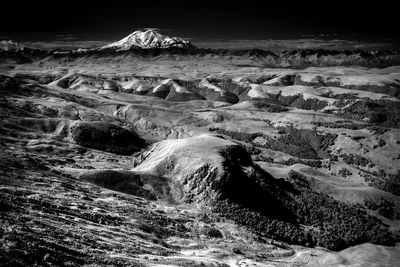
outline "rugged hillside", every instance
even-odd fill
[[[262,57],[277,58],[283,56],[261,51],[220,51],[200,55],[198,50],[173,48],[120,51],[46,52],[26,49],[18,52],[4,52],[0,66],[0,163],[1,167],[0,186],[0,262],[6,266],[47,265],[130,265],[145,266],[166,265],[179,266],[304,265],[315,266],[336,265],[344,263],[395,266],[399,260],[400,192],[399,67],[371,68],[356,66],[346,67],[270,68],[253,64]],[[288,54],[300,62],[305,58],[313,64],[324,64],[333,58],[321,52],[318,59],[311,59],[313,52]],[[14,60],[24,55],[24,65]],[[352,64],[364,57],[353,57]]]
[[[163,141],[156,144],[141,156],[142,160],[132,171],[139,176],[153,177],[144,181],[151,193],[179,202],[194,202],[212,205],[214,211],[247,227],[265,236],[303,245],[318,245],[337,250],[362,242],[372,241],[379,243],[390,244],[394,239],[384,225],[356,207],[345,205],[334,200],[323,194],[312,191],[305,177],[295,172],[290,173],[290,182],[276,179],[253,163],[250,156],[243,147],[215,136],[200,135],[200,136],[184,139]],[[299,225],[306,225],[312,228],[304,229]],[[364,226],[362,231],[357,227],[361,224]],[[161,182],[156,177],[163,177]],[[169,195],[165,197],[167,191]]]
[[[0,58],[1,62],[9,61],[16,62],[32,62],[38,59],[43,59],[55,61],[59,60],[66,62],[73,60],[77,60],[81,61],[86,60],[105,59],[117,63],[126,60],[131,57],[136,58],[138,57],[149,60],[198,60],[199,58],[203,60],[216,60],[242,66],[268,67],[295,68],[301,69],[314,66],[353,66],[376,67],[381,68],[399,65],[400,59],[400,55],[398,51],[372,51],[354,50],[344,51],[322,50],[296,50],[284,52],[274,52],[255,49],[251,50],[231,50],[200,48],[195,47],[188,42],[176,37],[167,37],[157,33],[139,32],[134,33],[119,41],[97,49],[81,49],[68,51],[52,50],[54,51],[28,48],[14,50],[0,50]]]
[[[111,78],[106,76],[102,77],[75,73],[59,77],[55,75],[51,76],[45,76],[19,75],[20,78],[35,80],[45,84],[66,89],[103,95],[109,92],[119,92],[156,97],[173,102],[181,102],[197,100],[206,100],[224,102],[230,104],[246,101],[250,101],[260,108],[265,108],[271,111],[279,112],[293,108],[316,111],[326,114],[333,114],[344,119],[354,119],[363,123],[396,128],[400,127],[400,104],[398,96],[400,85],[397,79],[398,74],[393,73],[378,76],[374,79],[370,76],[362,75],[343,77],[338,77],[337,75],[325,76],[304,72],[287,73],[289,74],[275,74],[255,80],[251,77],[229,78],[210,78],[183,80],[160,77],[136,76],[115,76]]]

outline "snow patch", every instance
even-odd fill
[[[189,41],[186,41],[181,38],[175,37],[171,37],[163,35],[153,30],[149,30],[143,31],[139,30],[134,32],[126,37],[116,42],[107,45],[100,48],[100,49],[104,49],[113,48],[117,50],[128,50],[132,48],[141,48],[145,49],[154,48],[160,48],[181,47],[181,48],[190,46]]]

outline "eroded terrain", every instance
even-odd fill
[[[198,60],[184,56],[177,58],[127,56],[123,53],[106,57],[58,55],[20,64],[12,60],[4,60],[1,66],[0,88],[1,202],[1,262],[5,265],[47,265],[228,266],[313,266],[334,265],[395,266],[400,260],[399,232],[400,212],[400,136],[399,67],[322,66],[297,69],[256,66],[246,59],[202,57]]]

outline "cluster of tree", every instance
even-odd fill
[[[387,174],[383,172],[374,176],[370,175],[366,176],[365,179],[369,184],[371,186],[387,192],[389,192],[395,195],[400,196],[400,171],[399,171],[395,174]]]
[[[269,149],[277,151],[280,151],[290,155],[293,156],[305,159],[319,159],[318,153],[306,142],[303,143],[299,142],[295,143],[297,144],[291,144],[288,140],[284,140],[284,142],[275,139],[267,136],[263,136],[263,143],[256,144],[258,145],[258,146]]]
[[[265,195],[269,195],[269,200],[265,200],[258,208],[230,199],[226,199],[213,204],[214,209],[220,214],[245,226],[257,233],[286,242],[308,246],[322,246],[334,250],[340,250],[350,246],[366,242],[371,242],[379,244],[392,244],[395,240],[388,227],[378,219],[369,215],[365,209],[338,201],[329,196],[315,191],[311,189],[307,180],[303,175],[292,171],[289,175],[289,182],[281,179],[270,179],[260,176],[254,177],[254,179]],[[273,209],[278,205],[281,213],[277,215]]]
[[[358,141],[366,138],[366,136],[350,136],[351,139],[355,141]]]
[[[369,166],[373,167],[374,165],[371,161],[366,158],[359,155],[350,153],[351,154],[341,154],[340,156],[342,157],[343,161],[350,165],[360,166],[364,167],[369,165]]]
[[[237,140],[248,143],[252,143],[252,141],[256,138],[260,136],[265,136],[261,133],[253,133],[239,132],[222,129],[213,127],[210,127],[209,130],[210,131],[225,135]]]
[[[305,99],[304,96],[300,95],[293,101],[292,97],[285,97],[281,95],[278,99],[279,99],[281,103],[287,104],[291,106],[291,107],[295,107],[300,109],[309,110],[313,110],[318,111],[316,110],[321,110],[328,105],[328,101],[322,100],[315,98],[311,98]],[[288,100],[284,99],[286,98],[290,98]]]
[[[264,102],[258,101],[254,101],[254,106],[257,108],[262,109],[268,112],[274,113],[285,112],[289,110],[287,107],[283,107],[279,105],[275,104],[272,104]]]
[[[349,120],[343,120],[341,121],[331,122],[327,122],[323,121],[313,122],[313,124],[319,127],[332,128],[340,128],[345,129],[358,130],[367,128],[369,125],[370,124],[360,123],[355,123]]]
[[[378,143],[373,146],[373,150],[374,149],[385,146],[386,145],[386,141],[380,138],[378,141]]]
[[[272,157],[266,156],[262,154],[257,154],[259,155],[252,156],[253,161],[259,161],[273,163],[274,161],[274,159]],[[278,164],[280,164],[279,162]]]
[[[290,159],[278,162],[275,162],[275,163],[283,165],[290,166],[296,164],[302,164],[315,168],[320,168],[322,167],[322,163],[321,160],[309,160],[294,158],[290,158]]]
[[[253,133],[237,132],[213,127],[208,130],[226,135],[234,139],[251,144],[255,146],[261,147],[277,151],[280,151],[302,159],[310,159],[331,158],[331,155],[327,151],[328,147],[334,144],[337,135],[333,134],[329,134],[322,135],[317,133],[316,130],[301,129],[297,129],[291,126],[290,126],[280,129],[281,136],[277,139],[268,136],[262,133]],[[256,137],[262,137],[262,142],[253,142]]]
[[[307,129],[299,129],[289,126],[284,128],[284,134],[280,136],[278,140],[286,144],[296,145],[300,147],[309,147],[318,154],[323,157],[329,158],[329,154],[326,151],[329,146],[333,145],[338,135],[329,133],[322,135],[317,133],[316,129],[311,130]]]
[[[286,153],[290,155],[302,158],[311,159],[319,159],[318,155],[310,146],[305,144],[301,146],[301,145],[286,144],[282,142],[271,137],[265,135],[261,133],[253,133],[239,132],[233,131],[217,128],[211,127],[208,131],[216,132],[230,137],[230,138],[256,146],[265,148]],[[262,143],[255,143],[254,139],[258,137],[262,137],[263,141]]]
[[[369,123],[373,124],[377,124],[384,127],[399,128],[400,126],[400,104],[399,102],[384,100],[370,100],[362,99],[342,110],[344,116],[348,118],[360,120],[368,119]]]
[[[341,120],[343,121],[329,122],[322,122],[324,121],[313,122],[313,124],[319,127],[332,128],[338,128],[354,130],[368,129],[369,130],[375,134],[380,135],[390,130],[389,129],[389,128],[369,123],[354,123],[353,121],[349,120]]]
[[[400,212],[396,210],[395,211],[395,207],[393,203],[381,197],[380,199],[375,201],[373,200],[365,200],[364,203],[365,207],[370,210],[377,212],[380,215],[387,218],[394,218],[398,219],[400,216]]]
[[[343,168],[338,171],[338,175],[340,175],[345,178],[346,177],[352,175],[351,171],[347,170],[349,169]]]
[[[369,126],[367,129],[377,135],[381,135],[390,130],[389,128],[375,125],[371,125],[373,126]]]
[[[358,99],[358,98],[357,94],[352,93],[334,94],[330,93],[328,97],[331,98],[342,100],[343,101],[340,101],[337,105],[345,106],[348,102],[348,100],[353,100]]]

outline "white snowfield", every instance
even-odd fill
[[[11,40],[1,40],[0,43],[0,51],[12,51],[19,50],[23,48],[25,47],[21,44],[17,42],[15,42]]]
[[[189,45],[189,41],[186,41],[181,38],[175,37],[170,37],[159,33],[153,30],[149,30],[143,31],[139,30],[134,32],[126,37],[116,42],[107,45],[100,48],[100,49],[104,49],[113,48],[119,51],[128,50],[132,48],[160,48],[181,47],[185,47]]]

